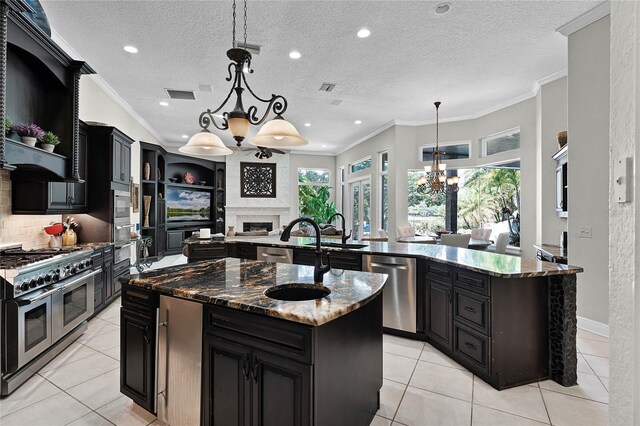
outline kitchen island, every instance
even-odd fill
[[[583,268],[512,256],[447,246],[381,242],[367,242],[358,247],[322,247],[333,268],[352,270],[364,270],[373,258],[378,265],[389,264],[389,268],[413,270],[414,284],[409,289],[411,304],[398,303],[392,309],[388,306],[394,287],[392,274],[385,288],[385,326],[387,315],[411,311],[413,326],[412,332],[385,327],[386,332],[429,342],[492,386],[499,390],[547,379],[551,379],[565,386],[577,384],[576,315],[576,275]],[[314,259],[314,238],[292,238],[285,243],[275,236],[264,237],[229,237],[219,241],[189,239],[185,241],[185,250],[190,262],[226,256],[311,265]],[[397,259],[410,259],[415,267],[398,266]]]
[[[325,275],[323,283],[313,283],[313,267],[226,258],[135,274],[123,288],[121,318],[121,390],[138,404],[170,424],[232,425],[249,423],[287,425],[369,425],[379,407],[379,391],[382,385],[382,293],[386,275],[347,271],[333,271]],[[295,293],[280,295],[271,291],[286,291],[295,286],[299,288],[329,292],[326,296],[309,300],[289,300],[312,297]]]

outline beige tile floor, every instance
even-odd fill
[[[549,381],[498,392],[428,344],[387,335],[384,336],[384,383],[381,393],[381,408],[371,425],[532,425],[539,424],[566,425],[607,425],[608,405],[608,339],[579,329],[578,336],[578,386],[566,388]],[[0,400],[0,426],[26,425],[30,426],[53,425],[160,425],[153,415],[136,406],[130,399],[119,393],[119,312],[120,300],[116,300],[89,323],[87,332],[10,396]]]

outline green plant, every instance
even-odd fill
[[[41,139],[42,144],[58,145],[60,142],[59,138],[52,132],[48,130]]]
[[[333,201],[329,202],[330,194],[330,188],[327,186],[321,186],[299,185],[299,203],[300,215],[311,218],[318,223],[328,223],[330,217],[338,211]]]
[[[10,118],[7,116],[5,119],[5,124],[4,122],[5,128],[5,136],[9,135],[11,133],[13,124]]]

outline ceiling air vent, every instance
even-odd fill
[[[336,84],[323,82],[319,90],[325,92],[332,92],[335,88]]]
[[[235,42],[235,47],[247,50],[252,55],[259,55],[261,52],[261,45],[249,43],[246,44],[246,48],[244,42],[238,41]]]
[[[165,90],[171,99],[190,100],[194,100],[196,99],[193,91],[182,90],[166,89]]]
[[[333,106],[341,105],[343,102],[343,100],[335,99],[330,102],[330,105],[335,105]]]

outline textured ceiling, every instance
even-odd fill
[[[555,32],[556,28],[595,6],[599,1],[452,1],[450,13],[436,16],[434,9],[439,2],[427,1],[249,1],[248,42],[262,45],[262,53],[253,60],[254,73],[248,77],[254,91],[263,98],[275,92],[283,95],[289,100],[289,110],[285,115],[311,143],[306,149],[313,151],[337,152],[392,120],[421,121],[434,119],[433,101],[442,100],[441,119],[474,115],[529,93],[535,81],[567,68],[566,38]],[[63,39],[97,70],[102,77],[160,136],[167,146],[184,144],[181,135],[196,132],[198,114],[207,107],[216,108],[228,91],[226,50],[231,46],[231,1],[85,1],[41,0],[53,28]],[[196,101],[169,100],[169,107],[161,107],[158,102],[167,98],[164,88],[196,90]],[[336,83],[333,93],[318,92],[322,82]],[[358,39],[355,34],[362,26],[371,29],[371,37]],[[303,58],[293,61],[287,56],[292,49],[300,51]],[[140,53],[130,54],[123,51],[123,45],[135,45]],[[199,85],[212,85],[213,92],[198,91]],[[220,132],[226,144],[233,145],[230,135]],[[338,107],[329,104],[335,99],[344,100]]]

